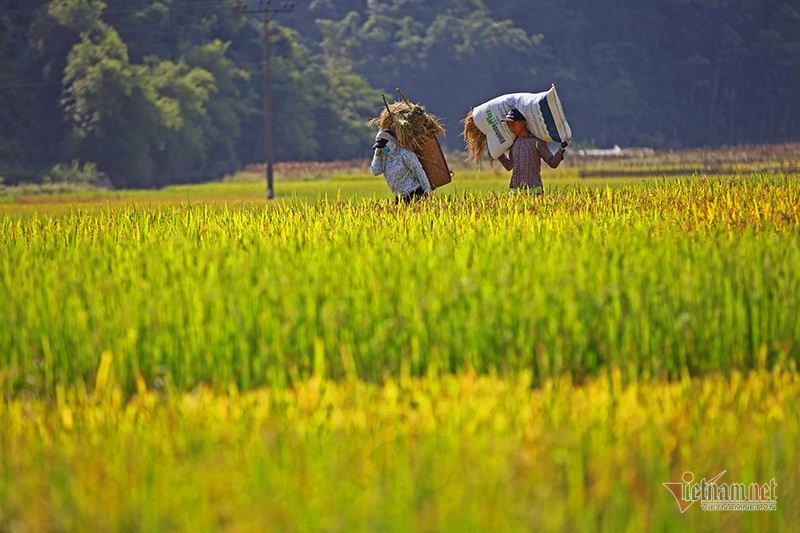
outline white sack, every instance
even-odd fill
[[[516,108],[525,116],[528,129],[533,135],[547,142],[563,142],[573,138],[554,85],[548,91],[541,93],[517,93],[500,96],[473,109],[473,119],[476,125],[487,137],[487,143],[490,155],[494,160],[508,150],[513,144],[515,137],[508,128],[507,124],[501,121],[512,108]]]

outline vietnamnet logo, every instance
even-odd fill
[[[774,477],[769,483],[762,484],[752,482],[748,487],[743,483],[719,483],[720,479],[726,471],[722,472],[707,482],[704,477],[699,483],[692,483],[694,479],[692,472],[687,471],[682,475],[683,482],[673,482],[663,483],[675,498],[682,514],[694,503],[700,500],[702,509],[706,511],[759,511],[776,510],[777,500],[776,488],[777,484]]]
[[[487,111],[487,123],[491,126],[493,131],[498,139],[499,143],[505,143],[505,139],[500,130],[499,126],[497,124],[497,120],[493,116],[492,112],[489,108]]]

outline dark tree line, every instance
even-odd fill
[[[460,148],[459,121],[474,106],[505,92],[541,91],[556,83],[577,141],[604,146],[613,144],[664,147],[772,142],[799,138],[800,115],[800,5],[794,0],[556,0],[489,2],[478,0],[298,0],[294,11],[280,16],[272,25],[275,154],[282,160],[325,160],[367,157],[371,132],[366,121],[381,110],[380,93],[393,94],[395,86],[442,118],[450,131],[445,144]],[[55,164],[77,161],[93,163],[119,186],[149,186],[217,178],[248,163],[264,160],[260,21],[236,14],[233,1],[163,0],[0,0],[0,176],[7,182],[42,179]]]

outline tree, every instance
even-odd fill
[[[257,95],[249,85],[251,74],[238,66],[227,54],[232,43],[215,40],[207,44],[198,46],[188,52],[185,59],[187,64],[204,69],[213,75],[216,89],[207,103],[208,124],[205,130],[207,141],[206,152],[212,175],[218,175],[235,171],[241,164],[241,157],[237,150],[243,134],[243,122],[256,114],[259,107]]]
[[[655,2],[575,0],[567,4],[556,0],[491,2],[480,0],[315,0],[299,4],[272,24],[274,128],[276,159],[336,159],[365,156],[372,133],[366,122],[381,111],[380,92],[393,96],[395,86],[442,118],[451,131],[445,142],[451,147],[461,147],[458,121],[474,106],[506,92],[538,92],[556,83],[576,138],[601,145],[622,144],[664,147],[796,139],[800,126],[800,8],[795,0],[659,0]],[[260,19],[237,16],[233,0],[192,4],[162,0],[0,0],[0,173],[11,182],[43,175],[58,162],[96,162],[120,184],[154,186],[170,182],[217,178],[245,164],[264,160]]]
[[[309,50],[301,44],[299,33],[280,26],[275,33],[274,50],[274,86],[273,103],[276,110],[274,125],[276,142],[275,147],[280,159],[301,159],[316,158],[326,160],[355,158],[365,153],[364,144],[372,137],[368,122],[380,104],[380,93],[371,88],[363,78],[354,73],[348,64],[340,64],[338,69],[315,60],[311,56]]]
[[[85,160],[95,161],[101,170],[110,174],[112,181],[118,185],[153,186],[154,163],[150,156],[151,143],[157,134],[159,116],[140,77],[143,69],[136,69],[130,64],[126,47],[114,30],[107,29],[103,33],[94,36],[84,34],[80,43],[71,50],[64,73],[65,94],[64,105],[72,124],[72,151]]]
[[[108,172],[115,183],[140,186],[156,185],[163,181],[182,181],[188,178],[197,179],[207,160],[207,138],[205,131],[211,127],[212,122],[207,113],[206,106],[212,94],[217,92],[214,76],[208,70],[187,65],[184,61],[174,62],[151,57],[142,65],[130,64],[127,48],[115,30],[107,27],[93,34],[85,33],[69,54],[64,80],[66,89],[65,107],[73,125],[73,151],[84,159],[97,162],[101,170]]]
[[[504,92],[524,91],[528,81],[536,72],[541,36],[528,34],[508,21],[496,21],[487,10],[471,11],[482,6],[481,1],[464,4],[454,3],[444,8],[423,2],[412,1],[407,4],[382,4],[369,2],[367,12],[372,14],[364,20],[358,13],[351,13],[339,22],[327,20],[318,21],[323,34],[322,49],[327,68],[361,74],[372,86],[401,87],[409,97],[424,104],[430,112],[440,116],[451,130],[458,130],[459,122],[470,108]],[[450,135],[446,141],[453,147],[461,145],[458,135]],[[376,115],[379,108],[372,111]]]

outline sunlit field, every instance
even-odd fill
[[[800,518],[800,376],[797,369],[800,345],[800,177],[796,174],[699,175],[654,179],[582,180],[569,172],[545,175],[548,194],[543,198],[507,194],[508,174],[485,168],[481,176],[462,177],[425,202],[395,208],[382,179],[356,174],[277,182],[278,200],[265,207],[263,182],[241,177],[220,183],[143,192],[88,192],[62,196],[10,197],[0,204],[0,391],[0,531],[709,531],[792,531]],[[664,483],[679,481],[686,470],[708,479],[724,470],[727,482],[778,482],[777,511],[712,513],[693,506],[682,514]]]
[[[193,185],[175,185],[156,190],[114,190],[108,191],[96,189],[74,190],[58,194],[41,194],[40,190],[33,188],[9,189],[6,195],[0,195],[0,213],[15,216],[29,216],[40,214],[66,215],[78,208],[98,215],[103,209],[154,206],[180,206],[188,204],[198,204],[237,209],[244,207],[271,208],[293,202],[315,203],[321,200],[353,200],[358,199],[391,200],[392,196],[382,176],[376,177],[364,172],[348,172],[329,175],[315,175],[291,179],[277,179],[275,183],[276,199],[268,202],[266,198],[266,179],[263,174],[241,173],[230,177],[227,181]],[[499,164],[494,169],[488,165],[483,170],[457,171],[451,183],[436,192],[437,197],[452,198],[474,193],[507,193],[509,177]],[[645,182],[644,178],[580,179],[575,171],[566,169],[544,174],[551,193],[578,186],[593,188],[616,187],[626,184]]]

